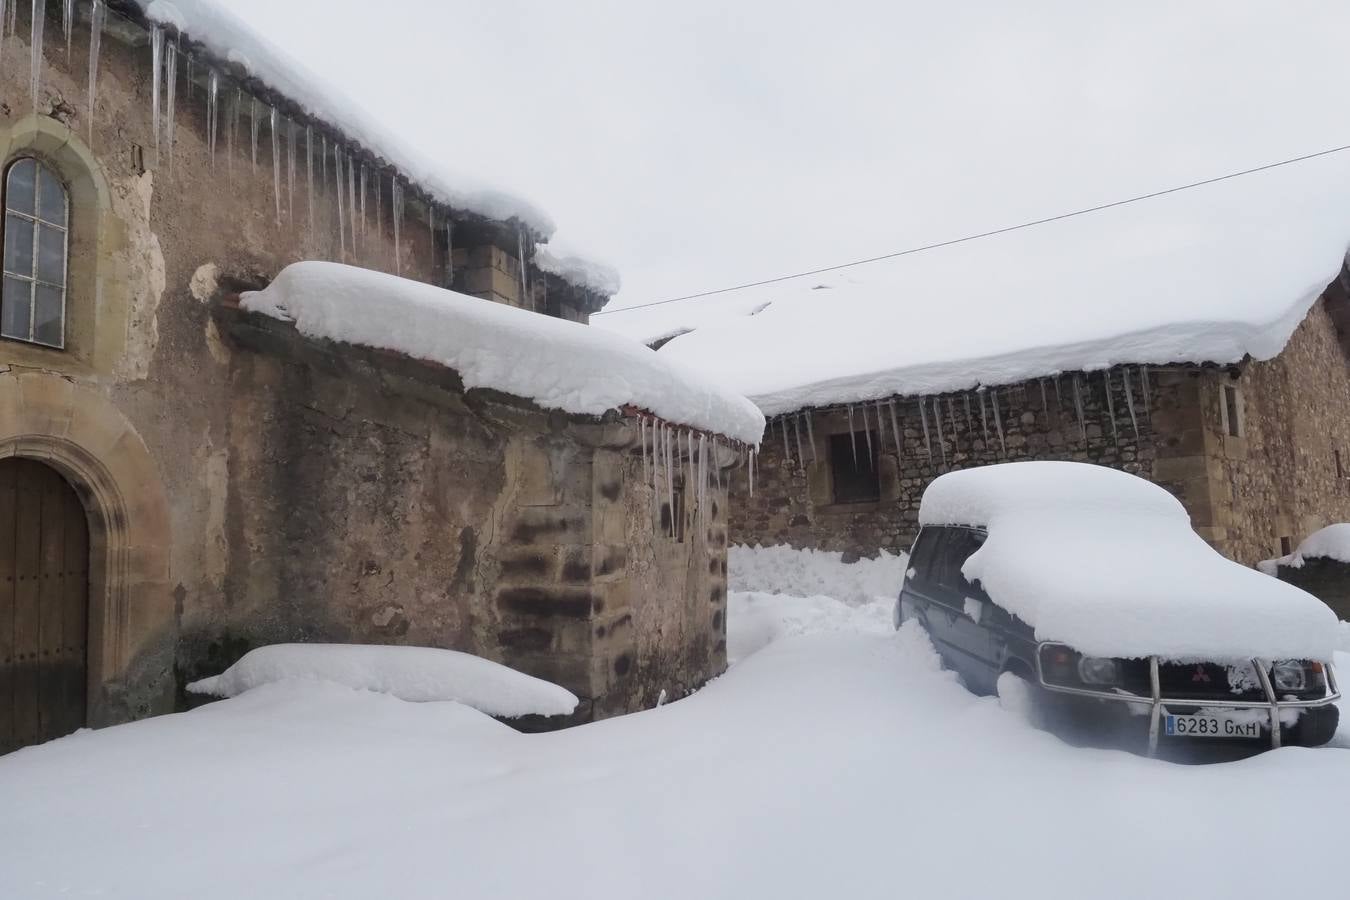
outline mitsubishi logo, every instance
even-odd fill
[[[1211,679],[1204,669],[1203,665],[1197,665],[1191,679],[1192,683],[1210,683]]]

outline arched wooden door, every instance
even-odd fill
[[[22,458],[0,459],[0,754],[67,734],[85,725],[86,695],[89,543],[86,515],[77,494],[57,471],[42,463]]]

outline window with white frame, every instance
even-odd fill
[[[0,337],[58,348],[64,348],[65,336],[69,203],[66,187],[53,169],[33,157],[20,157],[9,164],[4,177],[4,229],[3,284],[0,288]]]

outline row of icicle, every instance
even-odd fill
[[[264,125],[270,137],[275,220],[278,225],[296,218],[297,157],[302,160],[307,198],[303,211],[312,235],[320,228],[336,228],[342,258],[358,253],[372,223],[377,234],[384,230],[383,190],[386,178],[392,207],[389,211],[395,273],[401,274],[401,246],[405,212],[405,186],[397,174],[387,174],[321,133],[316,143],[314,126],[289,119],[237,86],[227,94],[224,112],[227,164],[231,177],[234,173],[236,133],[241,115],[249,118],[250,152],[253,174],[257,172],[259,142]],[[186,84],[189,98],[196,82],[196,60],[182,49],[182,36],[177,34],[171,42],[163,25],[151,24],[151,113],[156,166],[163,160],[168,176],[172,178],[181,60],[186,60]],[[102,38],[107,14],[106,0],[91,0],[88,72],[88,128],[92,144]],[[39,105],[47,12],[44,0],[31,0],[30,87],[34,111]],[[207,153],[214,168],[221,123],[222,75],[208,66],[204,76],[207,107]],[[447,207],[438,217],[435,204],[427,202],[427,226],[434,245],[439,221],[446,235],[446,277],[452,276],[453,221]],[[17,32],[19,0],[0,0],[0,38]],[[70,59],[76,14],[76,0],[63,0],[61,27]],[[531,239],[518,227],[522,295],[530,297],[524,254]],[[327,192],[333,196],[328,213],[316,207],[315,172],[319,176],[319,199]],[[285,166],[281,165],[283,143],[286,154]]]
[[[876,454],[885,450],[888,432],[898,455],[904,454],[904,437],[896,411],[896,400],[891,399],[845,405],[854,467],[860,465],[858,430],[863,432],[866,464],[870,467]],[[947,436],[943,413],[950,427],[953,449],[958,431],[957,400],[953,395],[922,397],[917,402],[923,438],[922,450],[929,459],[934,457],[933,436],[935,431],[941,460],[947,462]],[[766,440],[777,430],[781,436],[784,458],[791,463],[795,459],[801,463],[818,459],[811,412],[803,411],[779,416],[769,423]],[[986,447],[990,445],[991,422],[1001,451],[1006,456],[1007,451],[1006,436],[997,388],[982,388],[960,395],[967,432],[974,432],[974,396],[978,403],[979,424]],[[1137,411],[1129,367],[1121,368],[1121,387],[1136,441],[1139,435],[1139,416],[1151,417],[1148,367],[1136,369],[1142,409]],[[1086,376],[1075,373],[1068,377],[1079,440],[1087,442],[1087,427],[1083,404]],[[1103,370],[1102,375],[1112,440],[1119,443],[1111,370]],[[1064,408],[1064,390],[1061,378],[1056,375],[1052,380],[1058,411]],[[1048,414],[1050,410],[1049,390],[1046,377],[1039,380],[1042,410]],[[874,449],[872,438],[875,429],[879,446]],[[751,482],[753,490],[753,469],[751,465]]]
[[[676,492],[693,482],[693,499],[696,505],[694,522],[706,526],[709,520],[708,504],[710,487],[721,491],[723,485],[721,469],[716,460],[718,448],[724,446],[720,437],[691,429],[683,429],[652,417],[639,416],[639,422],[644,484],[651,485],[656,518],[660,520],[660,509],[663,504],[671,511],[666,526],[669,536],[678,536]],[[746,448],[751,494],[753,494],[756,448]],[[676,486],[677,475],[682,483]]]

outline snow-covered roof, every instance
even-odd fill
[[[1350,241],[1350,154],[1340,154],[1007,234],[737,294],[737,304],[756,297],[774,302],[755,317],[730,316],[713,323],[702,323],[696,302],[688,313],[698,328],[669,342],[660,353],[700,368],[756,401],[770,416],[806,407],[1010,384],[1059,372],[1103,369],[1117,364],[1226,363],[1278,355],[1315,300],[1337,274]],[[607,328],[623,318],[635,313],[602,316]]]
[[[535,265],[542,271],[556,275],[571,284],[588,289],[604,297],[611,297],[618,293],[621,287],[620,273],[611,266],[580,255],[550,248],[542,245],[536,248],[533,258]]]
[[[491,715],[512,718],[531,715],[568,715],[575,710],[579,699],[565,688],[469,653],[431,647],[303,643],[267,645],[251,650],[221,674],[189,683],[188,692],[230,698],[267,684],[290,679],[328,680],[354,689],[383,692],[409,702],[454,701]]]
[[[1350,564],[1350,523],[1337,523],[1318,530],[1303,540],[1292,554],[1258,563],[1258,568],[1269,575],[1276,575],[1279,567],[1301,568],[1310,559],[1327,559]]]
[[[750,401],[692,370],[645,347],[608,332],[378,272],[329,262],[309,261],[288,265],[265,290],[243,294],[242,308],[292,322],[302,334],[399,352],[448,367],[460,374],[466,388],[490,388],[530,400],[542,407],[595,416],[630,405],[668,421],[717,434],[749,444],[759,444],[764,428],[764,417]]]
[[[1145,480],[1117,470],[1082,463],[1041,461],[1002,464],[947,473],[934,480],[923,495],[919,523],[982,526],[989,532],[983,546],[964,563],[963,574],[980,584],[996,603],[1034,627],[1038,639],[1064,642],[1089,655],[1132,657],[1158,655],[1175,659],[1237,660],[1261,657],[1330,660],[1339,640],[1337,618],[1321,601],[1297,588],[1230,561],[1206,544],[1193,530],[1183,505],[1165,490]]]
[[[551,216],[527,199],[451,167],[439,156],[432,158],[407,145],[336,87],[324,81],[233,13],[225,0],[136,0],[151,21],[173,28],[199,42],[218,57],[238,64],[269,88],[297,103],[305,111],[383,158],[440,203],[496,221],[516,220],[546,241],[556,232]],[[614,273],[611,267],[575,256],[569,266],[559,271],[540,266],[572,283],[608,296],[617,293],[617,275],[606,281],[589,277],[595,272]],[[601,290],[613,284],[614,291]]]

